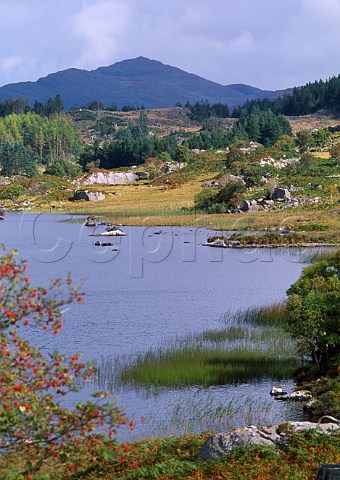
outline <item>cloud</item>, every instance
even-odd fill
[[[337,46],[340,42],[340,0],[209,0],[173,0],[169,2],[154,0],[57,0],[51,2],[41,0],[0,0],[0,16],[2,23],[0,31],[0,84],[16,81],[34,80],[49,73],[71,67],[91,69],[141,55],[164,62],[223,84],[234,83],[245,83],[268,89],[285,88],[339,73],[336,61],[338,57]]]
[[[78,60],[75,62],[75,66],[83,67],[93,67],[108,63],[118,54],[126,50],[126,35],[129,23],[131,20],[132,14],[127,2],[104,0],[91,3],[85,3],[79,12],[69,21],[73,36],[83,43],[82,50]]]

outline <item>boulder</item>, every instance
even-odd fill
[[[274,399],[281,400],[286,400],[303,401],[307,401],[311,399],[312,395],[310,391],[306,390],[299,390],[291,393],[284,393],[280,395],[276,395]]]
[[[270,392],[270,395],[274,396],[286,394],[286,392],[284,392],[281,386],[277,385],[273,386]]]
[[[139,180],[139,176],[137,172],[119,172],[101,171],[97,171],[86,174],[78,178],[77,181],[78,185],[90,185],[99,184],[112,185],[128,183],[134,182]]]
[[[94,227],[96,226],[96,219],[95,217],[91,215],[90,217],[89,215],[86,221],[85,226]]]
[[[95,246],[100,246],[104,247],[109,246],[113,246],[113,244],[109,242],[101,242],[97,241],[96,243],[95,241]]]
[[[223,239],[219,238],[216,239],[210,242],[208,238],[208,242],[203,244],[203,246],[215,247],[222,248],[228,248],[228,246]]]
[[[204,243],[203,246],[215,247],[222,248],[227,248],[227,246],[223,240],[215,240],[215,241],[207,243]]]
[[[318,467],[316,480],[339,480],[340,478],[340,463],[336,464],[325,464],[321,465]]]
[[[242,206],[241,207],[241,211],[246,212],[255,212],[259,210],[259,206],[256,200],[252,199],[254,200],[245,200]]]
[[[224,187],[230,182],[238,181],[244,184],[246,184],[243,177],[241,176],[236,176],[229,173],[224,173],[218,180],[218,184]]]
[[[280,187],[279,187],[275,189],[271,197],[273,201],[290,201],[291,199],[291,195],[288,189]]]
[[[101,192],[88,192],[89,201],[100,201],[105,200],[105,195]]]
[[[126,236],[126,233],[122,231],[119,227],[114,225],[111,225],[107,227],[105,232],[97,233],[95,233],[89,236],[106,236],[104,237],[113,236]]]
[[[318,423],[293,421],[295,422],[282,423],[272,426],[250,426],[236,429],[226,432],[213,435],[208,438],[198,453],[198,457],[203,460],[212,459],[224,456],[238,446],[252,445],[269,446],[277,446],[281,448],[285,448],[289,442],[289,438],[292,433],[306,431],[311,429],[315,429],[321,433],[329,434],[333,431],[340,429],[340,425],[336,423],[336,419],[332,419],[335,423],[330,423],[320,424],[321,418]],[[324,417],[330,419],[332,417]]]
[[[86,191],[80,191],[75,193],[73,197],[72,196],[71,201],[78,201],[82,200],[89,201],[101,201],[105,199],[105,195],[101,192],[91,192],[84,190]]]
[[[216,183],[215,181],[211,180],[212,181],[207,181],[203,182],[202,186],[205,187],[211,187],[215,185]]]

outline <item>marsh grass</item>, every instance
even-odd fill
[[[177,388],[198,385],[206,386],[219,385],[270,378],[283,379],[291,377],[293,372],[299,365],[299,361],[295,354],[295,345],[283,330],[274,328],[264,329],[249,329],[237,330],[233,328],[219,331],[210,331],[200,334],[165,344],[154,350],[149,350],[138,355],[123,358],[113,357],[102,358],[98,363],[96,381],[99,387],[112,391],[125,385],[136,388],[157,389],[163,387]]]
[[[319,261],[325,260],[330,256],[334,254],[337,249],[335,248],[322,248],[312,252],[306,252],[306,253],[305,257],[306,263],[315,263]]]
[[[136,361],[123,367],[120,375],[122,383],[132,386],[155,387],[179,387],[197,385],[222,385],[237,382],[243,382],[256,379],[275,377],[281,379],[290,377],[297,366],[296,357],[284,357],[268,352],[262,352],[241,348],[227,351],[223,348],[207,349],[203,347],[190,348],[186,347],[180,350],[172,349],[147,352],[139,356]]]
[[[212,386],[270,378],[282,379],[291,377],[298,364],[298,359],[295,354],[295,344],[284,329],[285,319],[285,303],[277,303],[273,305],[260,308],[254,308],[234,313],[229,312],[221,319],[225,323],[230,323],[228,327],[187,335],[161,344],[155,349],[148,350],[136,356],[120,358],[104,358],[98,363],[97,382],[101,388],[106,388],[112,391],[116,388],[125,385],[136,388],[155,389],[165,387],[176,388],[192,386]]]
[[[223,321],[226,323],[233,322],[239,325],[246,324],[246,325],[266,327],[281,327],[285,325],[286,321],[286,307],[284,302],[278,302],[271,305],[262,307],[250,308],[244,311],[240,310],[235,313],[227,312],[223,318]]]
[[[217,401],[213,394],[209,394],[206,398],[203,398],[199,389],[195,395],[174,405],[168,405],[166,419],[155,426],[155,432],[158,436],[164,434],[169,435],[169,431],[175,435],[181,435],[189,433],[211,430],[222,431],[238,426],[254,424],[265,424],[269,416],[274,423],[281,418],[273,412],[273,402],[269,399],[256,399],[243,395],[226,399],[223,403]]]

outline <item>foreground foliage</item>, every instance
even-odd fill
[[[98,402],[89,401],[77,404],[71,409],[67,409],[63,399],[66,395],[78,391],[75,385],[76,379],[89,380],[94,374],[93,366],[82,363],[79,354],[65,356],[56,351],[47,355],[22,336],[29,327],[40,328],[47,333],[58,334],[62,327],[63,321],[61,308],[73,301],[82,302],[83,298],[69,275],[64,289],[59,279],[54,280],[49,289],[32,287],[26,272],[28,264],[16,261],[13,253],[6,253],[0,261],[0,454],[11,454],[19,452],[21,460],[20,468],[15,464],[5,478],[18,478],[18,472],[29,473],[40,469],[45,459],[51,456],[60,459],[66,457],[76,461],[79,455],[83,457],[84,453],[80,437],[84,438],[99,428],[113,436],[116,426],[126,422],[116,403],[100,403],[108,395],[100,393],[96,394]],[[92,455],[88,451],[84,458]]]
[[[340,249],[335,253],[327,256],[309,267],[305,268],[299,280],[292,285],[288,291],[287,311],[288,315],[288,329],[293,338],[297,341],[300,351],[304,355],[308,355],[315,363],[319,371],[335,372],[340,363],[340,320],[339,316],[340,308]]]
[[[59,462],[51,460],[42,472],[30,478],[37,480],[74,480],[78,479],[87,480],[149,480],[154,479],[163,480],[184,479],[191,480],[225,479],[242,480],[264,480],[268,479],[293,480],[308,480],[316,478],[317,467],[322,463],[340,463],[340,434],[335,432],[332,436],[316,434],[311,431],[293,436],[289,447],[284,451],[273,448],[252,446],[238,448],[224,458],[208,461],[198,460],[197,453],[209,434],[204,434],[197,436],[189,435],[184,437],[149,440],[138,443],[119,444],[99,437],[90,444],[84,442],[84,449],[91,448],[92,458],[96,458],[97,462],[92,461],[85,457],[76,464],[65,461]],[[14,462],[20,462],[20,457],[16,456],[10,459]]]

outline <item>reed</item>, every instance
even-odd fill
[[[284,331],[285,317],[285,303],[277,303],[270,306],[239,311],[233,314],[229,311],[223,318],[223,322],[234,324],[225,328],[206,331],[176,338],[159,345],[157,349],[149,350],[135,357],[113,358],[102,359],[98,364],[97,379],[98,385],[111,391],[124,385],[140,388],[179,387],[196,385],[211,386],[269,378],[283,379],[290,377],[299,364],[295,352],[295,344],[289,335]]]
[[[243,324],[255,326],[270,327],[283,327],[286,323],[286,309],[285,302],[278,302],[271,305],[260,307],[250,308],[246,310],[239,310],[234,313],[228,312],[223,316],[222,321],[225,323],[233,323],[238,325]]]
[[[199,389],[195,394],[177,404],[169,405],[166,410],[166,420],[157,422],[154,427],[153,433],[158,436],[161,435],[180,435],[205,431],[224,431],[232,428],[254,424],[259,425],[267,423],[269,418],[274,423],[282,419],[275,411],[272,399],[255,399],[244,395],[228,398],[221,404],[213,394],[209,394],[206,398],[202,398],[202,393]]]
[[[124,366],[120,373],[120,379],[122,383],[131,386],[156,387],[179,387],[197,385],[209,386],[240,382],[273,377],[280,379],[289,378],[297,367],[297,359],[293,357],[286,357],[270,352],[252,351],[248,349],[240,348],[227,351],[222,348],[207,349],[203,347],[190,348],[186,347],[178,350],[174,349],[150,351],[138,356],[137,360]]]

